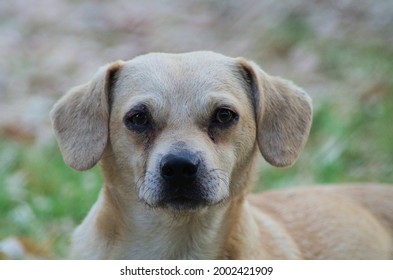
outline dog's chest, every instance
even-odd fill
[[[216,225],[203,226],[199,223],[182,223],[176,224],[172,222],[164,223],[150,220],[150,222],[141,223],[128,232],[129,235],[125,238],[127,242],[120,241],[118,245],[122,252],[120,257],[130,259],[213,259],[218,257],[220,253],[219,231]]]
[[[215,259],[219,253],[217,251],[217,246],[214,245],[205,238],[196,238],[191,235],[187,236],[188,235],[178,236],[180,235],[172,236],[169,240],[167,232],[156,232],[155,236],[148,235],[136,237],[130,242],[119,244],[119,248],[121,248],[121,258],[130,259]]]

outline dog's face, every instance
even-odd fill
[[[197,52],[177,55],[163,54],[151,54],[139,57],[127,62],[117,62],[103,67],[90,82],[71,91],[53,108],[52,115],[55,130],[65,161],[77,170],[88,169],[101,159],[108,162],[103,168],[109,180],[136,190],[137,199],[153,207],[160,207],[176,211],[193,211],[221,203],[242,192],[242,185],[254,160],[258,146],[267,161],[276,166],[287,166],[294,162],[307,137],[311,121],[311,107],[309,99],[304,92],[287,81],[268,76],[254,64],[243,59],[236,59],[209,52]]]
[[[237,69],[224,58],[209,55],[185,56],[156,54],[138,58],[122,67],[112,88],[113,97],[112,112],[110,119],[110,136],[113,152],[123,171],[130,173],[129,180],[136,187],[139,199],[152,206],[168,207],[172,209],[197,209],[202,206],[220,203],[229,197],[231,191],[230,184],[233,171],[240,162],[250,161],[255,147],[256,139],[255,117],[250,94],[246,92],[245,85],[238,77]]]

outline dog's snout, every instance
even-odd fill
[[[189,152],[183,152],[178,154],[170,154],[163,157],[160,168],[161,176],[171,185],[178,187],[182,185],[188,184],[192,182],[195,178],[197,173],[200,161],[196,155]]]

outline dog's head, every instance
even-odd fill
[[[244,189],[258,147],[264,158],[274,166],[288,166],[293,164],[306,141],[311,123],[312,111],[310,99],[305,92],[288,81],[267,75],[257,65],[242,58],[231,58],[211,52],[196,52],[184,54],[148,54],[126,62],[118,61],[101,68],[93,79],[87,83],[71,90],[53,108],[51,116],[57,140],[66,163],[77,170],[89,169],[102,159],[104,173],[109,184],[115,184],[117,188],[136,188],[135,194],[139,200],[153,207],[162,207],[172,210],[195,210],[221,203]]]

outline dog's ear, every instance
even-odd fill
[[[311,98],[300,88],[295,85],[291,82],[277,77],[270,76],[260,69],[260,67],[254,63],[241,58],[239,61],[242,73],[247,87],[250,92],[254,104],[257,129],[257,139],[260,151],[267,162],[275,166],[283,167],[292,165],[298,157],[300,152],[304,146],[308,137],[312,120],[312,109]]]
[[[68,92],[55,104],[50,113],[51,120],[58,143],[65,162],[73,168],[80,171],[89,169],[95,165],[100,159],[106,146],[108,138],[109,107],[110,95],[110,88],[116,73],[121,67],[123,61],[118,61],[111,64],[101,67],[92,80],[85,84],[75,87]]]

